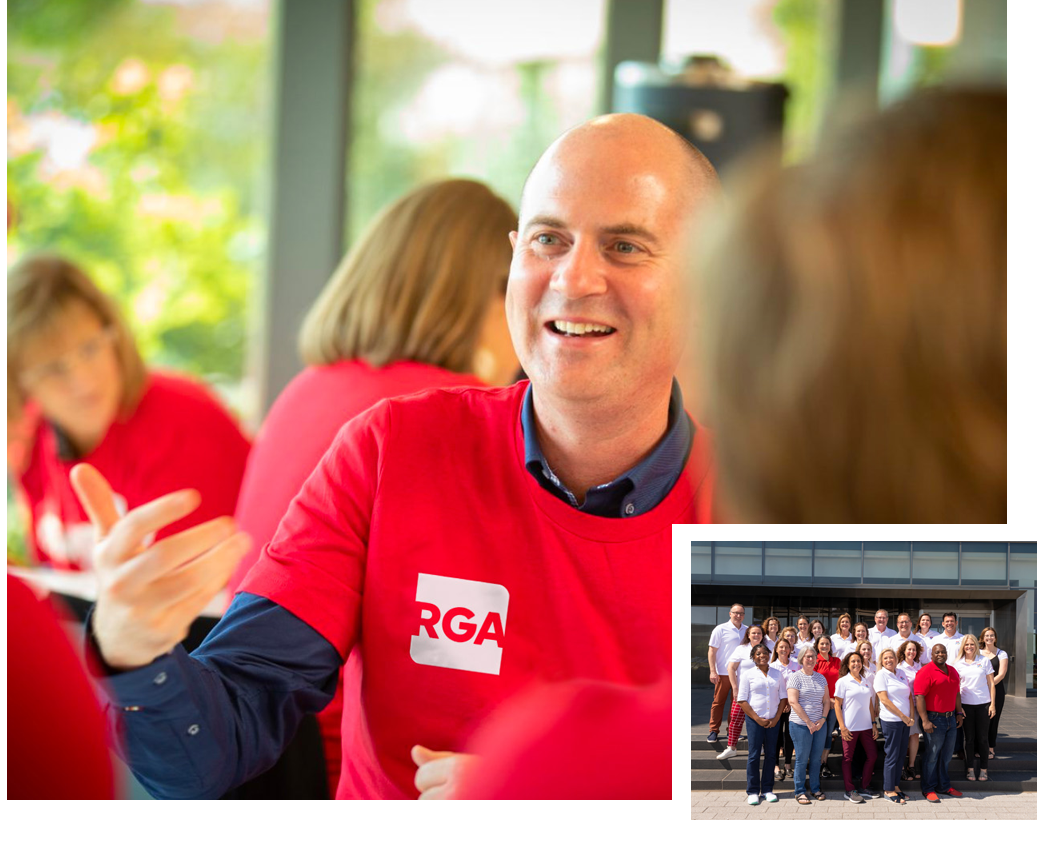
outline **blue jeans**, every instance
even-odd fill
[[[910,727],[901,722],[891,721],[883,721],[884,755],[884,791],[893,791],[898,785],[910,738]]]
[[[806,792],[805,777],[807,766],[809,767],[809,778],[810,792],[815,794],[820,792],[820,762],[824,747],[826,731],[824,727],[811,734],[808,728],[791,720],[790,729],[795,748],[794,784],[796,797]]]
[[[951,786],[948,773],[948,763],[952,756],[956,734],[956,719],[954,715],[945,715],[928,711],[927,718],[934,726],[934,731],[930,733],[925,731],[926,747],[923,759],[921,786],[922,791],[925,795],[932,791],[947,791]]]
[[[747,794],[764,794],[772,791],[774,782],[774,769],[777,763],[777,747],[779,724],[767,729],[747,717],[745,726],[748,742],[748,756],[746,772],[747,782]],[[760,754],[764,745],[765,751],[764,764],[761,769],[761,780],[759,773]]]

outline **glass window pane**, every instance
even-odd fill
[[[987,543],[965,542],[961,548],[961,580],[962,584],[999,585],[1005,586],[1005,567],[1007,543]]]
[[[814,568],[814,582],[824,584],[861,583],[861,543],[843,542],[819,542],[815,543]]]
[[[762,542],[716,542],[715,547],[715,576],[750,576],[761,577]],[[745,622],[750,620],[745,616]]]
[[[813,544],[809,542],[771,542],[766,545],[766,554],[765,575],[775,577],[778,581],[793,584],[805,584],[811,581],[811,552]]]
[[[424,181],[453,176],[477,177],[516,206],[524,178],[548,144],[566,129],[596,114],[600,73],[597,59],[603,43],[605,0],[541,0],[514,27],[507,4],[465,0],[363,0],[357,3],[357,47],[354,58],[353,116],[347,239],[352,242],[379,208]]]
[[[913,584],[952,585],[958,584],[958,543],[924,543],[916,542],[912,544],[913,558]]]
[[[910,542],[866,542],[864,572],[866,583],[885,584],[908,584],[910,577]]]
[[[1012,543],[1009,565],[1009,577],[1010,585],[1016,587],[1036,587],[1037,565],[1036,543],[1026,544]],[[966,547],[972,544],[965,544]]]

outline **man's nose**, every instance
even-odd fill
[[[595,245],[589,242],[581,241],[574,244],[556,267],[549,287],[571,301],[590,296],[604,293],[607,289],[607,279],[605,263]]]

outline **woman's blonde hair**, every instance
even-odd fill
[[[967,634],[963,636],[960,645],[957,660],[963,660],[965,657],[965,647],[970,641],[976,649],[976,656],[978,656],[980,647],[978,638],[972,634]]]
[[[60,256],[48,253],[37,253],[24,257],[8,272],[7,315],[7,385],[9,422],[17,422],[21,417],[27,398],[19,378],[23,365],[21,357],[29,340],[39,334],[56,330],[58,319],[74,304],[79,303],[92,311],[103,325],[112,331],[122,380],[121,413],[127,415],[133,411],[141,398],[146,379],[146,370],[130,330],[113,300],[103,293],[79,266]]]
[[[713,236],[703,277],[707,295],[703,316],[704,378],[717,461],[719,502],[742,522],[1006,522],[1007,258],[1006,96],[1004,92],[928,90],[838,135],[807,164],[784,169],[760,169],[735,207],[735,216]]]
[[[356,244],[350,249],[311,308],[303,324],[299,341],[302,358],[311,366],[361,358],[376,367],[404,359],[431,364],[456,372],[470,372],[484,318],[493,296],[505,291],[512,250],[506,234],[518,228],[517,216],[509,204],[481,183],[461,178],[431,183],[405,195],[378,213]]]

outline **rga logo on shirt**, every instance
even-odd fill
[[[410,655],[414,662],[425,665],[499,675],[510,592],[503,585],[419,573],[415,599],[420,607],[420,618],[416,632],[411,638]]]

